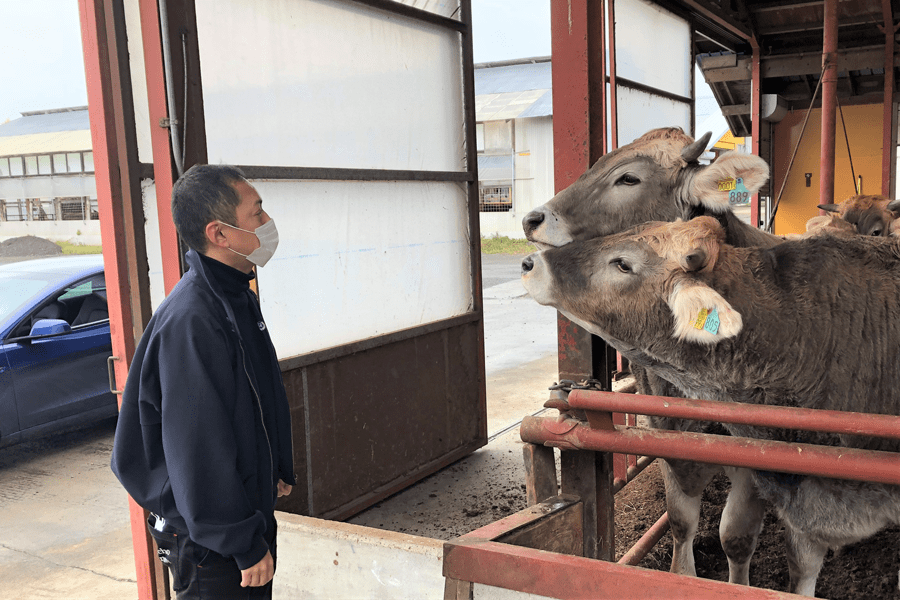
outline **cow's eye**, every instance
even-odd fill
[[[872,230],[870,235],[873,236],[880,236],[882,235],[882,231],[883,230],[875,228],[877,229]]]
[[[632,267],[623,259],[619,258],[611,261],[611,265],[615,266],[620,272],[624,273],[628,273],[632,272]]]
[[[618,179],[616,183],[619,184],[630,186],[638,185],[641,181],[639,178],[632,174],[628,173],[623,175]]]

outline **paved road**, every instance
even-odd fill
[[[516,280],[520,279],[521,266],[521,262],[526,255],[482,254],[482,287],[486,290],[494,286]]]

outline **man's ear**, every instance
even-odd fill
[[[675,324],[673,336],[680,340],[713,345],[724,339],[734,337],[742,331],[742,318],[721,295],[707,286],[699,283],[677,283],[668,300],[668,304],[673,314]]]
[[[205,227],[204,232],[207,242],[207,247],[213,246],[222,247],[227,247],[227,239],[222,233],[222,225],[216,221],[210,221]]]
[[[739,200],[747,199],[758,191],[769,177],[769,168],[765,161],[759,157],[751,154],[729,152],[722,155],[714,162],[700,171],[694,178],[691,184],[691,202],[715,212],[722,213],[728,210],[730,196],[740,195]]]

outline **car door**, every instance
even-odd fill
[[[12,375],[8,360],[4,351],[4,344],[0,341],[0,442],[5,437],[11,435],[19,430],[18,419]]]
[[[21,339],[12,343],[6,352],[13,377],[20,430],[24,430],[62,420],[72,421],[94,419],[107,411],[111,417],[116,411],[116,402],[108,387],[107,360],[111,353],[109,321],[105,311],[92,311],[92,320],[79,319],[80,308],[88,302],[102,298],[105,307],[105,286],[103,275],[99,274],[83,280],[60,291],[49,303],[57,305],[60,317],[72,326],[72,330],[59,335]],[[28,330],[41,315],[36,311],[21,322],[22,331]]]

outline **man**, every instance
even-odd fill
[[[177,598],[271,598],[271,583],[275,567],[275,530],[274,507],[277,496],[289,494],[294,483],[290,413],[277,359],[255,295],[249,288],[254,265],[262,267],[275,251],[278,239],[274,223],[262,208],[262,199],[237,168],[226,166],[196,165],[186,172],[173,186],[172,213],[178,234],[191,249],[186,255],[188,271],[153,315],[136,350],[123,396],[112,456],[112,470],[135,501],[151,513],[148,524],[159,549],[159,559],[169,566]]]

